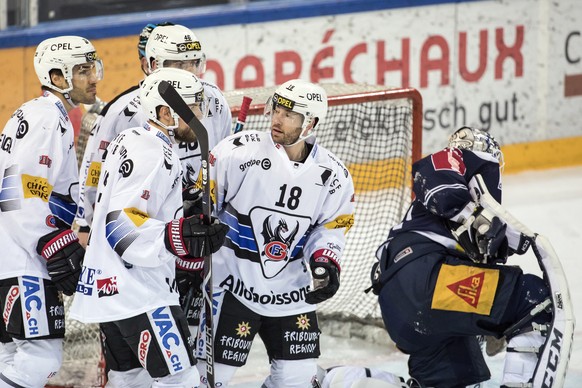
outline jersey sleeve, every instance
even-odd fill
[[[345,168],[336,168],[333,176],[328,187],[321,211],[314,228],[309,235],[303,250],[305,257],[317,256],[323,254],[334,259],[341,270],[341,257],[346,243],[346,235],[354,223],[355,203],[355,196],[352,178]],[[329,254],[330,250],[334,254]]]
[[[97,118],[92,130],[85,149],[79,173],[79,197],[78,202],[79,206],[75,221],[81,226],[90,226],[92,222],[96,195],[104,153],[111,141],[124,130],[141,125],[143,120],[143,115],[140,114],[139,105],[131,98],[127,104],[127,99],[133,96],[133,94],[125,94],[122,99],[112,102],[112,104],[104,109],[105,114]]]
[[[445,149],[430,155],[415,163],[412,171],[414,180],[413,187],[414,194],[417,200],[430,212],[440,217],[450,219],[459,214],[472,199],[468,189],[468,183],[466,179],[467,167],[461,151],[455,148],[445,148]]]
[[[166,166],[163,157],[155,157],[163,151],[144,147],[140,150],[130,149],[125,157],[119,155],[123,152],[114,150],[116,144],[112,143],[109,149],[111,155],[107,154],[107,159],[112,158],[117,163],[111,163],[107,160],[103,172],[104,186],[109,179],[112,185],[106,211],[105,230],[91,232],[105,233],[108,244],[121,258],[125,262],[131,265],[147,267],[156,267],[176,258],[165,247],[164,236],[167,220],[160,216],[164,212],[162,208],[172,204],[172,190],[175,184],[179,184],[179,179],[173,182],[172,176],[179,177],[179,173],[169,174]],[[180,203],[178,190],[178,197],[173,197],[174,201]],[[117,150],[124,149],[118,146]],[[177,209],[172,209],[174,214]]]

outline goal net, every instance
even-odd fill
[[[331,334],[349,337],[357,330],[362,337],[362,326],[382,326],[376,295],[363,293],[370,284],[370,271],[375,259],[375,251],[387,236],[389,229],[400,221],[411,200],[411,163],[421,157],[422,131],[422,102],[420,94],[414,89],[389,89],[385,87],[349,84],[322,84],[328,93],[329,109],[326,121],[316,129],[317,141],[341,159],[352,175],[355,187],[355,222],[347,236],[347,242],[342,261],[341,287],[334,297],[318,306],[318,313],[322,322],[323,330]],[[98,327],[67,319],[63,366],[58,374],[49,382],[51,386],[99,387],[104,384],[104,364],[102,360]],[[242,89],[225,93],[233,114],[233,120],[236,120],[243,97],[247,96],[253,99],[244,129],[269,130],[270,120],[263,115],[264,104],[276,88],[262,88]],[[77,152],[82,154],[84,142],[89,132],[84,127],[79,138]],[[72,298],[65,298],[66,310],[70,304]]]

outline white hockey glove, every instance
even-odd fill
[[[310,304],[315,304],[320,303],[334,296],[339,288],[340,283],[339,274],[340,270],[336,254],[332,251],[328,249],[321,249],[314,252],[310,259],[310,265],[314,283],[314,290],[307,294],[305,301]]]
[[[200,214],[187,218],[182,218],[173,220],[166,225],[165,238],[165,242],[166,248],[176,256],[184,258],[188,255],[192,257],[204,257],[216,252],[223,245],[226,234],[230,230],[228,226],[219,222],[215,217],[210,225],[206,225],[203,221],[203,216]]]
[[[74,294],[81,271],[85,250],[81,245],[76,234],[71,229],[59,229],[39,238],[37,246],[37,252],[47,261],[46,265],[50,278],[55,284],[58,290],[69,296]]]
[[[479,206],[477,206],[475,211],[469,217],[453,227],[451,231],[454,236],[470,259],[475,262],[496,263],[505,263],[509,254],[508,241],[506,235],[507,225],[498,217],[491,212]]]

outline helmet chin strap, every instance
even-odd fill
[[[68,92],[64,92],[66,93],[63,93],[63,96],[67,101],[73,108],[77,108],[79,105],[80,104],[75,104],[71,98],[69,93]]]

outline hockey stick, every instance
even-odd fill
[[[209,142],[208,133],[205,127],[196,117],[192,111],[174,88],[167,81],[161,81],[158,86],[158,90],[161,96],[168,104],[187,124],[194,132],[197,138],[201,153],[201,173],[203,189],[202,202],[202,206],[205,222],[209,224],[211,221],[211,191],[208,171],[209,165]],[[215,384],[213,347],[214,343],[213,327],[212,266],[212,255],[204,256],[204,273],[203,286],[205,314],[205,337],[206,359],[207,387],[214,388]]]
[[[481,176],[477,175],[476,185],[472,187],[472,194],[474,199],[479,202],[481,206],[490,210],[505,222],[530,239],[533,252],[544,275],[544,280],[548,284],[551,293],[552,321],[548,328],[544,345],[540,348],[538,360],[531,382],[533,387],[562,387],[564,384],[573,343],[575,321],[569,289],[566,277],[559,259],[548,239],[541,235],[535,234],[502,207],[488,192]]]
[[[238,115],[237,121],[233,130],[233,133],[237,133],[241,131],[246,123],[246,119],[249,108],[252,101],[252,97],[244,96],[243,99]]]

